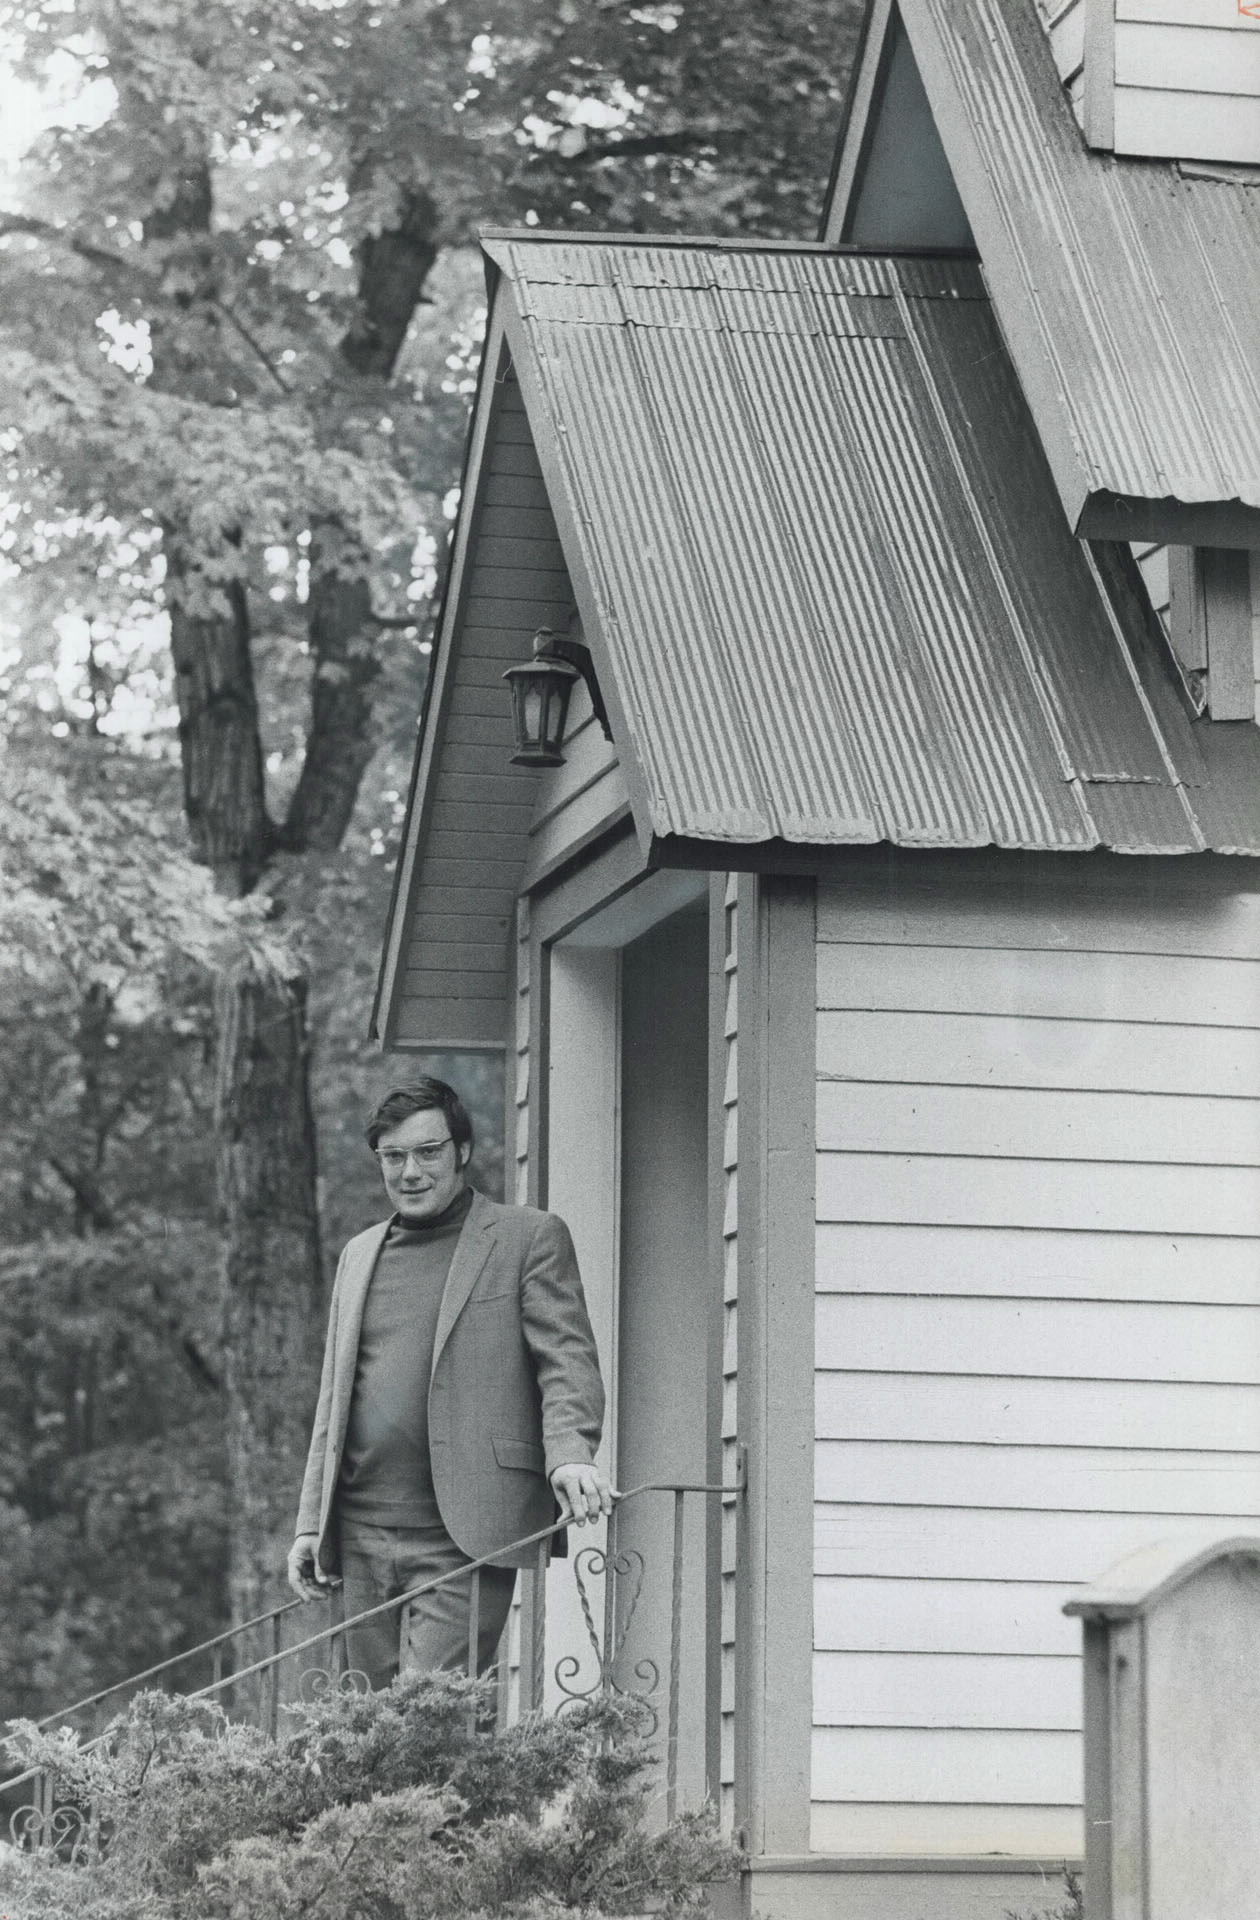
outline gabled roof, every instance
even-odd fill
[[[1196,168],[1174,162],[1121,159],[1087,149],[1033,0],[901,0],[901,13],[943,146],[977,244],[997,311],[1072,526],[1088,536],[1260,545],[1260,170]],[[868,132],[857,116],[846,129],[846,148],[855,158]],[[845,206],[836,203],[825,230],[832,239],[844,232]],[[855,95],[878,103],[870,72]],[[888,19],[887,0],[872,0],[872,21]],[[868,36],[866,65],[877,67],[881,48]]]
[[[1260,851],[1260,734],[1193,720],[1168,649],[1128,561],[1072,538],[974,262],[801,248],[593,241],[506,234],[485,241],[498,273],[485,380],[430,706],[393,922],[391,976],[424,998],[426,966],[439,968],[441,993],[460,987],[424,931],[422,893],[454,856],[495,863],[498,885],[523,872],[534,776],[478,759],[481,786],[460,800],[467,747],[447,716],[484,697],[515,646],[524,658],[537,609],[510,604],[490,663],[485,584],[505,556],[485,518],[494,411],[508,406],[503,356],[509,358],[554,530],[533,581],[560,606],[569,585],[607,702],[634,825],[652,863],[739,867],[799,850],[869,844],[1143,852]]]

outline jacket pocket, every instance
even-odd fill
[[[545,1457],[541,1446],[526,1440],[493,1436],[492,1443],[496,1459],[501,1467],[518,1469],[542,1475],[544,1471]]]

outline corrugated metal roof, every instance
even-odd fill
[[[1260,173],[1117,157],[1088,150],[1057,71],[1034,0],[902,0],[902,12],[929,100],[978,244],[1004,329],[1074,526],[1090,495],[1195,503],[1235,502],[1260,509]]]
[[[589,636],[628,736],[617,743],[636,768],[642,831],[662,842],[860,844],[1149,852],[1260,851],[1260,736],[1254,728],[1193,721],[1157,623],[1115,557],[1098,560],[1071,535],[976,265],[964,260],[548,240],[510,236],[487,242],[512,307],[507,336],[556,509]]]

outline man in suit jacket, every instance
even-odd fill
[[[288,1574],[301,1596],[315,1598],[341,1579],[347,1618],[488,1554],[495,1562],[480,1573],[478,1670],[491,1664],[511,1602],[517,1566],[535,1563],[537,1549],[513,1552],[512,1543],[565,1517],[581,1525],[611,1511],[610,1484],[595,1462],[605,1403],[596,1352],[569,1230],[555,1215],[493,1202],[466,1185],[473,1130],[462,1103],[447,1083],[428,1078],[386,1095],[366,1128],[395,1213],[346,1244],[334,1284],[320,1388]],[[347,1633],[348,1662],[379,1688],[403,1666],[430,1670],[467,1664],[470,1581],[456,1581]]]

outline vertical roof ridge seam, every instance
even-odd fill
[[[977,501],[932,369],[917,333],[904,291],[897,285],[893,294],[951,462],[997,590],[1023,667],[1066,781],[1071,787],[1084,830],[1097,838],[1097,829],[1082,793],[1079,773],[1070,757],[1057,708],[1030,649],[984,515]]]

